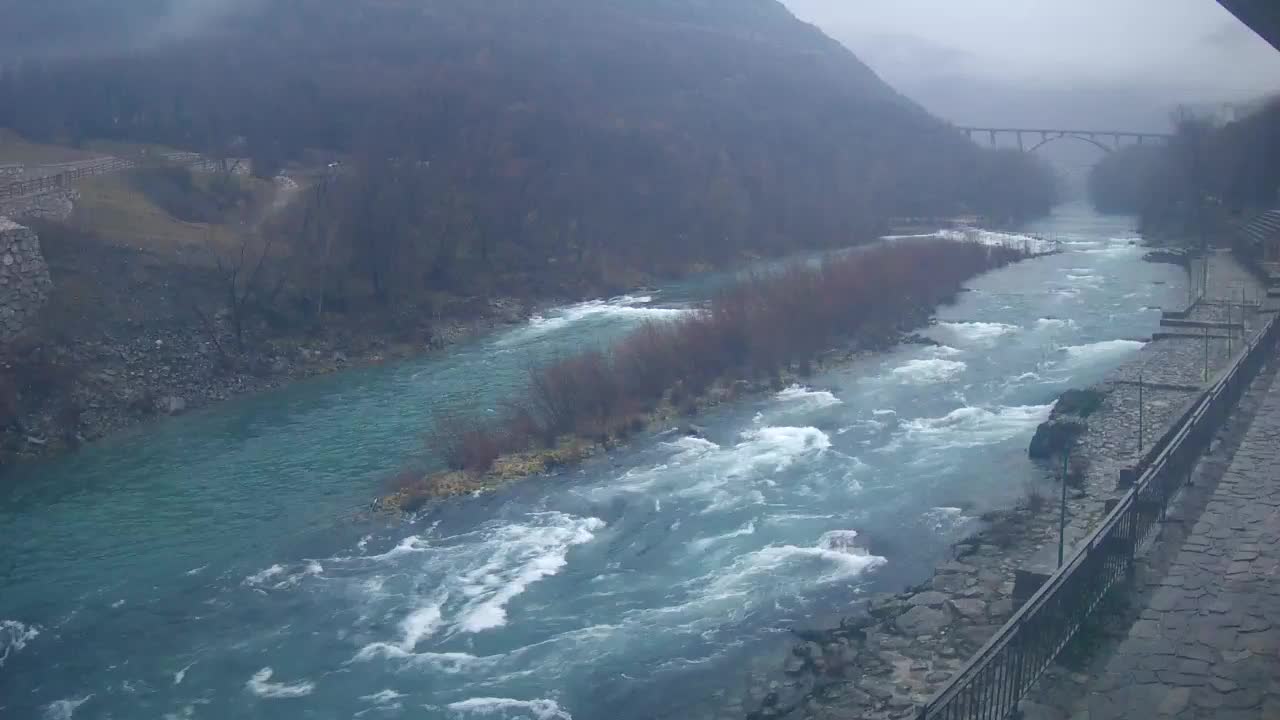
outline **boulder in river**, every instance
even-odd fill
[[[1090,388],[1088,389],[1073,389],[1065,391],[1059,398],[1053,409],[1051,417],[1057,417],[1063,415],[1072,415],[1083,418],[1088,417],[1100,407],[1106,395],[1102,390]]]
[[[1071,418],[1054,418],[1040,425],[1031,441],[1028,452],[1031,459],[1044,460],[1049,459],[1072,447],[1076,441],[1085,431],[1087,427],[1083,421]]]
[[[1032,439],[1028,451],[1029,455],[1032,459],[1045,460],[1058,456],[1072,447],[1087,428],[1085,419],[1098,410],[1106,396],[1106,392],[1095,388],[1067,390],[1058,398],[1048,420],[1040,425]]]
[[[162,412],[169,415],[175,415],[184,412],[187,406],[185,399],[178,396],[166,396],[158,401],[158,409]]]

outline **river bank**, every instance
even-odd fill
[[[462,342],[526,321],[535,311],[534,304],[512,298],[492,298],[440,319],[427,337],[415,343],[398,330],[354,326],[317,334],[278,336],[253,345],[232,357],[223,357],[211,343],[209,331],[186,318],[167,318],[102,333],[93,339],[47,339],[30,348],[18,348],[10,358],[10,367],[30,368],[39,392],[47,394],[35,412],[26,413],[0,430],[0,451],[8,461],[28,461],[62,454],[130,428],[201,409],[232,398],[268,391],[305,379],[441,353]],[[225,314],[214,319],[224,342],[230,333]]]
[[[834,628],[796,630],[801,639],[789,651],[778,676],[761,675],[753,681],[741,714],[752,719],[910,718],[1014,613],[1015,572],[1020,569],[1053,570],[1058,542],[1058,473],[1046,467],[1043,479],[1028,486],[1026,496],[1016,509],[986,513],[982,529],[954,544],[950,559],[938,565],[929,579],[900,593],[885,593],[865,599]],[[1106,501],[1123,493],[1117,482],[1121,468],[1131,467],[1180,416],[1208,376],[1230,363],[1229,340],[1224,336],[1203,341],[1196,337],[1164,337],[1142,345],[1135,356],[1093,388],[1101,399],[1073,450],[1073,476],[1067,487],[1066,553],[1105,516]],[[1249,270],[1221,251],[1210,256],[1207,301],[1189,309],[1183,306],[1165,309],[1185,312],[1191,319],[1221,320],[1221,310],[1212,301],[1259,288]],[[1244,323],[1247,332],[1255,332],[1266,320],[1261,314],[1249,314]]]
[[[223,290],[207,269],[134,248],[114,247],[93,235],[42,224],[44,251],[55,280],[52,300],[27,336],[8,347],[0,383],[0,462],[25,461],[56,456],[128,429],[204,408],[227,399],[265,392],[302,380],[355,369],[433,356],[480,336],[511,327],[574,303],[605,304],[607,300],[591,300],[601,289],[576,286],[570,277],[545,281],[543,291],[469,298],[449,296],[388,309],[348,309],[315,328],[292,327],[268,313],[254,320],[253,337],[240,352],[234,351],[234,335],[227,311],[192,313],[192,306],[217,307]],[[678,282],[699,282],[697,278],[731,277],[747,268],[771,266],[784,260],[745,257],[726,269],[691,268]],[[637,277],[647,287],[657,280]]]

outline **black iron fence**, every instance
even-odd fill
[[[1087,620],[1110,589],[1130,575],[1138,548],[1153,536],[1170,501],[1189,480],[1196,461],[1267,360],[1275,353],[1280,324],[1274,316],[1182,418],[1161,450],[1143,469],[1136,483],[1074,553],[929,703],[917,712],[921,720],[999,720],[1011,716],[1018,703]]]

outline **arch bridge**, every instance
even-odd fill
[[[1151,143],[1167,143],[1172,136],[1170,134],[1134,131],[1108,130],[1085,130],[995,127],[956,127],[973,141],[986,136],[993,147],[997,146],[999,137],[1014,137],[1020,150],[1032,152],[1049,143],[1057,140],[1070,139],[1089,143],[1108,153],[1127,145]]]

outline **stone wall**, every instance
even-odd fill
[[[79,192],[73,189],[29,195],[0,201],[0,217],[7,217],[11,219],[29,219],[66,220],[74,208],[74,204],[79,198]]]
[[[0,217],[0,342],[7,342],[25,329],[30,318],[44,305],[52,286],[48,268],[40,249],[39,240],[35,232],[4,217]]]

